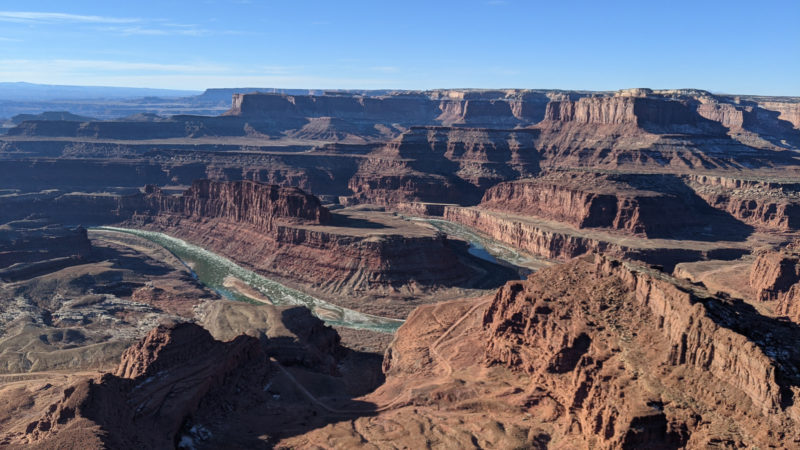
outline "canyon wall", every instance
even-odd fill
[[[795,425],[800,416],[794,401],[800,393],[800,354],[786,339],[796,334],[796,328],[759,315],[754,309],[724,298],[718,298],[660,273],[603,256],[587,257],[534,274],[528,281],[514,282],[499,291],[484,316],[486,362],[526,373],[536,387],[530,403],[548,413],[551,421],[569,430],[574,420],[581,425],[570,430],[601,448],[639,448],[655,441],[666,446],[701,448],[715,441],[734,446],[737,440],[754,443],[798,441]],[[742,426],[723,438],[705,420]],[[780,339],[763,341],[764,334],[781,335]],[[706,411],[726,411],[723,417]]]
[[[486,234],[494,239],[506,243],[529,253],[551,259],[565,260],[587,253],[596,252],[662,266],[669,271],[679,262],[718,258],[723,259],[737,258],[748,251],[744,247],[722,245],[703,248],[695,248],[672,243],[666,240],[661,240],[656,243],[631,240],[605,233],[585,232],[531,217],[502,213],[482,208],[470,207],[445,206],[443,219],[465,225]]]
[[[688,185],[693,188],[695,192],[713,207],[722,210],[747,223],[757,226],[784,231],[800,230],[800,183],[793,181],[778,181],[738,179],[730,176],[692,174],[685,176]]]
[[[800,102],[795,101],[793,102],[769,101],[758,101],[759,106],[765,110],[778,112],[779,114],[778,119],[787,121],[792,124],[795,128],[800,129]]]
[[[283,188],[251,182],[214,182],[201,179],[179,197],[166,195],[152,186],[144,193],[145,202],[152,205],[152,213],[133,216],[129,223],[133,226],[159,230],[212,250],[252,269],[298,287],[329,297],[368,297],[374,295],[399,296],[454,286],[468,286],[474,282],[475,269],[462,262],[465,244],[448,240],[443,234],[405,222],[387,213],[377,213],[385,222],[371,222],[368,217],[354,213],[330,212],[320,205],[319,200],[295,188]]]
[[[544,119],[546,121],[553,121],[572,122],[584,124],[631,124],[640,126],[653,125],[669,126],[676,125],[694,125],[698,124],[697,115],[687,101],[653,97],[639,97],[618,95],[611,97],[584,97],[576,101],[570,100],[553,101],[548,104]]]
[[[340,92],[317,95],[240,94],[230,114],[219,117],[181,116],[148,121],[128,120],[102,122],[32,121],[22,122],[0,141],[0,170],[7,172],[0,187],[31,189],[91,189],[97,191],[145,184],[186,185],[195,179],[234,180],[245,179],[301,188],[316,195],[349,196],[353,203],[371,202],[389,205],[399,201],[448,202],[470,205],[478,203],[485,190],[498,183],[536,175],[540,168],[584,168],[650,172],[729,171],[799,168],[792,150],[800,145],[800,132],[749,97],[731,98],[694,90],[654,91],[642,89],[613,93],[508,90],[486,91],[454,90],[415,92],[384,92],[373,95]],[[794,105],[791,98],[776,103]],[[748,209],[740,204],[730,210]]]
[[[334,229],[319,229],[291,226],[276,226],[271,233],[264,233],[234,222],[221,220],[185,219],[164,215],[134,225],[164,232],[208,249],[290,286],[328,298],[373,299],[377,296],[404,296],[425,294],[432,290],[461,285],[468,286],[475,271],[462,263],[456,254],[466,250],[443,235],[405,237],[400,234],[364,236],[353,235]],[[400,311],[394,311],[394,315],[401,315]]]
[[[537,178],[501,183],[487,190],[481,202],[481,207],[497,211],[528,215],[570,224],[578,228],[608,228],[653,237],[676,235],[686,228],[705,226],[714,221],[713,211],[677,178],[669,175],[642,175],[555,171]]]
[[[539,156],[533,145],[538,132],[529,130],[499,130],[468,128],[430,127],[413,127],[395,140],[369,153],[359,166],[358,170],[348,184],[353,193],[352,201],[390,205],[403,201],[476,203],[485,189],[499,182],[533,175],[539,171]]]
[[[757,119],[755,113],[755,107],[712,101],[700,104],[696,109],[699,115],[707,119],[717,122],[730,129],[737,129],[757,124]]]
[[[174,197],[161,195],[155,187],[149,187],[145,193],[159,203],[156,207],[159,212],[177,213],[196,218],[217,218],[240,223],[245,223],[258,230],[268,232],[274,230],[275,220],[313,224],[322,224],[330,222],[330,212],[322,206],[318,198],[308,194],[297,188],[276,186],[250,181],[216,182],[209,180],[197,180],[177,201]]]
[[[777,314],[783,315],[800,324],[800,240],[778,250],[764,251],[760,252],[752,266],[750,274],[750,284],[756,291],[756,298],[761,301],[778,301],[774,309]]]
[[[395,92],[389,95],[371,96],[345,94],[318,96],[267,94],[234,94],[231,109],[226,114],[230,116],[253,117],[335,117],[352,121],[362,121],[366,119],[381,123],[398,123],[406,125],[427,125],[514,126],[524,124],[532,124],[540,121],[549,98],[545,91],[510,90],[506,91],[460,91]]]

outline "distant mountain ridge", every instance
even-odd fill
[[[93,86],[50,85],[21,82],[0,82],[0,100],[16,100],[35,101],[89,99],[107,99],[138,98],[151,96],[166,97],[180,97],[198,95],[202,91],[123,87]]]

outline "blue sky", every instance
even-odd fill
[[[633,87],[674,88],[690,87],[730,93],[800,96],[800,1],[585,1],[554,0],[548,2],[513,0],[415,1],[206,0],[188,1],[46,1],[0,1],[0,81],[24,81],[37,83],[199,89],[211,87],[365,88],[423,89],[452,87],[495,88],[511,87],[610,90]]]

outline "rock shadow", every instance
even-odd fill
[[[800,325],[782,317],[774,318],[762,315],[751,305],[740,299],[733,298],[724,293],[718,292],[715,297],[701,298],[697,300],[705,304],[710,318],[716,323],[733,331],[743,335],[766,354],[775,364],[776,371],[775,378],[779,386],[780,407],[785,409],[798,401],[794,393],[800,386],[800,347],[796,345],[800,338]]]
[[[656,192],[662,195],[653,197],[643,196],[638,198],[640,210],[648,216],[644,224],[646,238],[680,240],[690,240],[710,242],[725,241],[744,242],[754,231],[754,227],[743,222],[727,212],[714,208],[687,185],[677,175],[658,174],[656,175],[620,175],[620,180],[637,190]]]
[[[365,229],[385,229],[389,228],[387,225],[366,219],[349,216],[343,214],[331,213],[331,221],[329,225],[334,226],[341,227]]]

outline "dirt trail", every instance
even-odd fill
[[[453,371],[452,366],[449,361],[438,352],[437,348],[458,326],[478,309],[490,303],[494,299],[487,299],[477,303],[449,327],[434,343],[430,345],[429,350],[430,354],[433,356],[442,364],[447,368],[447,375],[451,375]]]
[[[33,381],[46,380],[53,380],[60,379],[59,382],[68,381],[81,377],[89,377],[102,375],[105,372],[96,371],[63,372],[49,371],[20,373],[0,374],[0,388],[6,387],[13,384],[28,383]]]
[[[344,414],[348,415],[355,414],[361,415],[367,413],[386,411],[401,405],[408,395],[408,392],[402,392],[392,399],[374,409],[339,409],[330,407],[305,388],[291,373],[274,358],[270,358],[270,361],[275,364],[284,375],[311,401],[325,410],[335,414]],[[477,303],[450,325],[428,348],[430,353],[439,364],[443,364],[447,369],[447,375],[451,375],[453,370],[449,361],[438,353],[437,349],[456,328],[479,309],[489,304],[493,299],[486,299]]]

